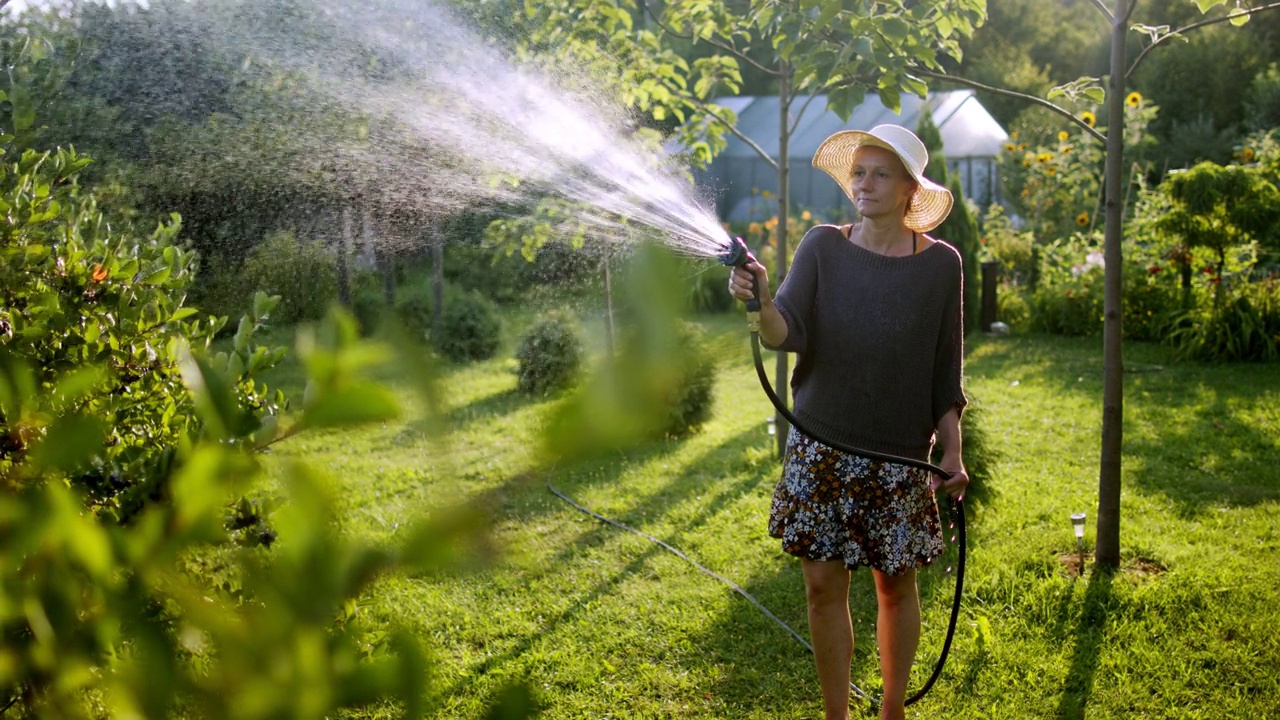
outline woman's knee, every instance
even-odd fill
[[[833,563],[806,561],[804,571],[807,603],[812,607],[824,607],[832,605],[847,605],[850,576],[848,569],[838,562]]]
[[[875,579],[878,600],[880,605],[894,607],[909,603],[915,602],[917,597],[916,574],[914,570],[898,575],[876,572]]]

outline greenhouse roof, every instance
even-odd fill
[[[827,96],[819,95],[809,102],[789,140],[789,155],[793,158],[812,156],[821,142],[832,133],[849,129],[869,129],[882,123],[894,123],[916,130],[923,110],[929,108],[942,137],[944,151],[948,159],[971,157],[995,157],[1008,139],[1008,135],[976,98],[973,90],[932,91],[925,100],[913,95],[902,96],[900,113],[889,111],[874,94],[857,107],[847,122],[827,108]],[[773,157],[778,155],[779,100],[777,96],[735,96],[718,99],[716,103],[738,113],[737,128]],[[738,137],[731,137],[722,155],[728,157],[757,156],[755,151]],[[805,102],[800,99],[792,104],[793,115],[800,112]]]

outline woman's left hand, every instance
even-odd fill
[[[970,480],[962,462],[948,462],[945,457],[940,467],[948,473],[948,477],[942,478],[935,477],[934,489],[940,487],[948,493],[955,500],[962,500]]]

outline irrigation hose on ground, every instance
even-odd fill
[[[935,465],[925,461],[864,450],[822,437],[810,431],[792,414],[772,387],[764,367],[758,330],[760,306],[757,290],[754,298],[746,302],[754,363],[762,388],[778,412],[798,431],[824,444],[846,453],[870,459],[913,467],[946,478],[950,473]],[[921,688],[906,698],[905,705],[911,706],[926,695],[941,675],[953,641],[961,605],[967,545],[965,516],[963,500],[948,497],[956,531],[957,556],[955,567],[955,590],[945,639],[937,661],[929,677]],[[727,585],[785,630],[812,654],[814,648],[807,640],[738,585],[702,565],[667,543],[646,533],[599,514],[579,504],[547,482],[548,490],[578,510],[608,524],[643,537],[667,550],[709,576]],[[726,266],[741,266],[750,261],[745,242],[736,237],[718,258]],[[875,709],[881,702],[850,682],[852,693],[866,701]]]

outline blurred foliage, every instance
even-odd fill
[[[604,357],[578,389],[562,401],[550,417],[542,453],[548,458],[574,458],[623,448],[660,437],[684,435],[695,431],[711,414],[717,363],[696,327],[678,319],[686,310],[679,272],[680,260],[665,252],[642,246],[632,257],[620,282],[619,345],[616,355]]]
[[[81,400],[90,390],[72,379],[96,367],[88,363],[41,384],[29,364],[10,355],[1,367],[0,399],[7,418],[40,416],[48,420],[37,449],[12,466],[10,474],[25,481],[0,495],[0,535],[10,559],[0,576],[0,622],[5,638],[0,686],[24,714],[37,717],[166,716],[324,718],[342,709],[393,698],[406,716],[417,717],[427,712],[428,659],[418,640],[399,630],[365,626],[356,600],[385,573],[451,568],[461,548],[475,547],[481,519],[474,509],[461,508],[431,523],[411,523],[388,544],[374,545],[341,538],[322,481],[304,465],[290,464],[279,485],[283,498],[271,521],[282,538],[269,551],[240,550],[235,592],[211,586],[188,569],[190,555],[229,542],[228,502],[263,480],[263,469],[254,451],[302,431],[390,420],[400,412],[391,392],[360,377],[363,370],[387,358],[387,350],[358,341],[354,320],[337,312],[318,328],[300,334],[298,346],[309,379],[305,402],[288,426],[246,421],[227,370],[183,347],[177,356],[199,428],[174,452],[166,501],[148,505],[128,523],[107,522],[83,510],[81,493],[56,478],[104,445],[85,429],[105,425]]]

